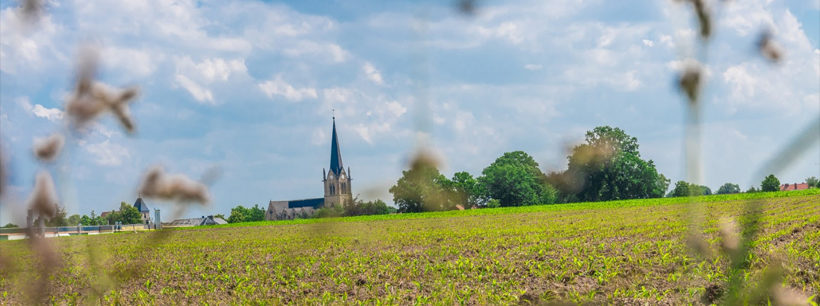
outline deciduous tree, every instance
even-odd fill
[[[780,189],[780,181],[772,174],[771,174],[764,178],[764,179],[761,184],[761,191],[767,192],[768,191],[779,191]]]
[[[478,179],[485,189],[490,198],[499,200],[501,206],[516,206],[540,204],[553,204],[556,199],[556,190],[546,182],[546,177],[540,170],[537,163],[533,158],[523,151],[506,152],[481,172],[483,176]]]

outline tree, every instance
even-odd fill
[[[816,177],[813,176],[811,177],[806,178],[806,183],[808,184],[809,188],[820,188],[820,180]]]
[[[230,223],[261,221],[265,221],[265,210],[261,208],[257,203],[253,207],[245,208],[243,205],[239,205],[231,209],[231,212],[229,217],[226,221]]]
[[[17,224],[9,223],[1,227],[0,228],[18,228]]]
[[[730,183],[726,183],[720,187],[716,193],[717,194],[729,194],[740,193],[741,191],[739,185]]]
[[[55,227],[64,226],[68,225],[68,221],[66,217],[67,214],[64,207],[58,205],[57,207],[57,211],[54,217],[50,219],[46,219],[45,224],[46,226],[51,227]],[[39,224],[39,221],[36,221],[35,224]]]
[[[76,214],[69,216],[67,220],[67,225],[76,225],[81,223],[81,217],[79,214]]]
[[[244,222],[247,217],[245,216],[249,213],[247,213],[247,209],[241,205],[239,205],[231,209],[231,212],[229,217],[226,221],[230,223],[237,223]]]
[[[779,191],[780,189],[780,181],[772,174],[770,174],[762,181],[761,186],[761,191],[765,192],[770,191]]]
[[[627,134],[621,129],[607,126],[601,126],[587,132],[585,137],[586,143],[574,147],[568,159],[568,169],[563,172],[553,172],[548,175],[548,181],[557,187],[560,192],[560,198],[562,202],[580,201],[599,201],[625,199],[662,197],[669,186],[669,180],[658,172],[652,160],[646,161],[640,158],[637,139]]]
[[[689,196],[690,194],[689,187],[689,183],[688,183],[684,181],[679,181],[675,183],[675,187],[671,190],[669,196],[672,197],[682,197]]]
[[[690,183],[683,181],[678,181],[673,189],[668,196],[675,197],[696,196],[707,195],[711,195],[711,189],[705,186]]]
[[[748,187],[750,188],[746,190],[746,193],[754,193],[759,192],[754,186],[750,186],[752,187]]]
[[[540,170],[537,163],[533,158],[523,151],[506,152],[481,172],[484,175],[477,180],[483,185],[490,198],[499,200],[501,206],[517,206],[554,203],[556,199],[556,190],[546,182],[546,177]]]
[[[450,182],[451,182],[451,186],[456,195],[456,202],[457,202],[465,207],[476,207],[483,206],[487,201],[487,192],[484,185],[479,183],[470,173],[462,171],[463,172],[455,172]]]
[[[141,214],[137,208],[125,202],[121,202],[121,206],[118,214],[119,220],[122,224],[141,224],[142,222]]]
[[[398,212],[416,212],[452,209],[455,201],[452,197],[451,193],[441,186],[447,186],[451,184],[444,176],[440,174],[433,160],[429,157],[421,155],[411,163],[410,169],[402,171],[402,177],[388,190],[393,196],[393,200],[399,207]]]

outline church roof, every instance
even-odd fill
[[[343,165],[342,160],[338,138],[336,130],[335,121],[335,116],[333,119],[332,141],[331,146],[330,171],[337,175],[341,173],[343,169]]]
[[[150,212],[150,210],[140,196],[138,198],[134,204],[133,206],[142,213],[145,212]]]
[[[324,205],[324,198],[312,198],[314,199],[310,199],[294,200],[288,201],[288,208],[313,207],[311,208],[317,209],[322,206]]]

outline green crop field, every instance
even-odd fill
[[[54,267],[45,285],[33,289],[41,265],[34,265],[27,241],[0,241],[0,251],[5,260],[0,280],[0,304],[26,303],[32,295],[41,295],[56,303],[188,304],[193,303],[289,303],[484,304],[555,301],[630,304],[720,303],[726,288],[729,260],[720,252],[721,236],[718,231],[720,218],[741,216],[748,201],[758,198],[764,206],[760,226],[754,241],[747,272],[742,275],[745,285],[751,289],[771,263],[779,263],[783,266],[782,284],[815,299],[820,290],[820,192],[816,189],[804,191],[622,201],[345,218],[252,223],[229,226],[170,230],[157,233],[133,233],[48,239],[57,245],[62,264]],[[713,252],[712,257],[692,251],[686,244],[692,211],[703,212],[702,230]]]

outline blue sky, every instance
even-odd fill
[[[335,110],[344,163],[351,168],[354,193],[366,199],[392,200],[388,191],[423,137],[441,158],[445,175],[464,170],[477,174],[505,151],[524,150],[533,156],[545,171],[565,169],[566,147],[582,141],[584,132],[598,125],[618,126],[639,139],[642,157],[654,160],[661,172],[674,181],[685,178],[683,163],[684,104],[673,83],[684,60],[696,53],[693,18],[689,8],[675,1],[558,0],[554,1],[479,1],[475,16],[463,16],[449,1],[297,1],[292,3],[248,1],[83,1],[51,1],[36,28],[22,28],[13,2],[0,1],[0,135],[11,175],[0,221],[19,220],[35,173],[41,168],[53,172],[61,199],[72,213],[112,210],[122,201],[133,202],[142,173],[152,165],[161,164],[169,171],[197,178],[216,166],[223,174],[211,187],[212,204],[187,211],[188,215],[229,212],[231,206],[322,196],[321,169],[329,165],[331,109]],[[710,1],[716,17],[714,37],[698,57],[706,60],[706,82],[703,112],[703,183],[714,189],[729,181],[746,188],[761,181],[752,174],[820,113],[820,1]],[[101,62],[99,80],[114,87],[139,85],[142,95],[131,105],[138,132],[133,136],[125,134],[111,117],[103,117],[87,131],[72,138],[57,163],[40,166],[30,153],[33,140],[66,130],[61,116],[65,95],[70,91],[77,50],[82,43],[99,46]],[[805,177],[820,175],[820,143],[776,175],[784,182],[802,182]],[[785,51],[785,60],[777,65],[769,64],[754,51],[757,35],[767,27]],[[149,205],[167,210],[167,204],[149,201]]]

